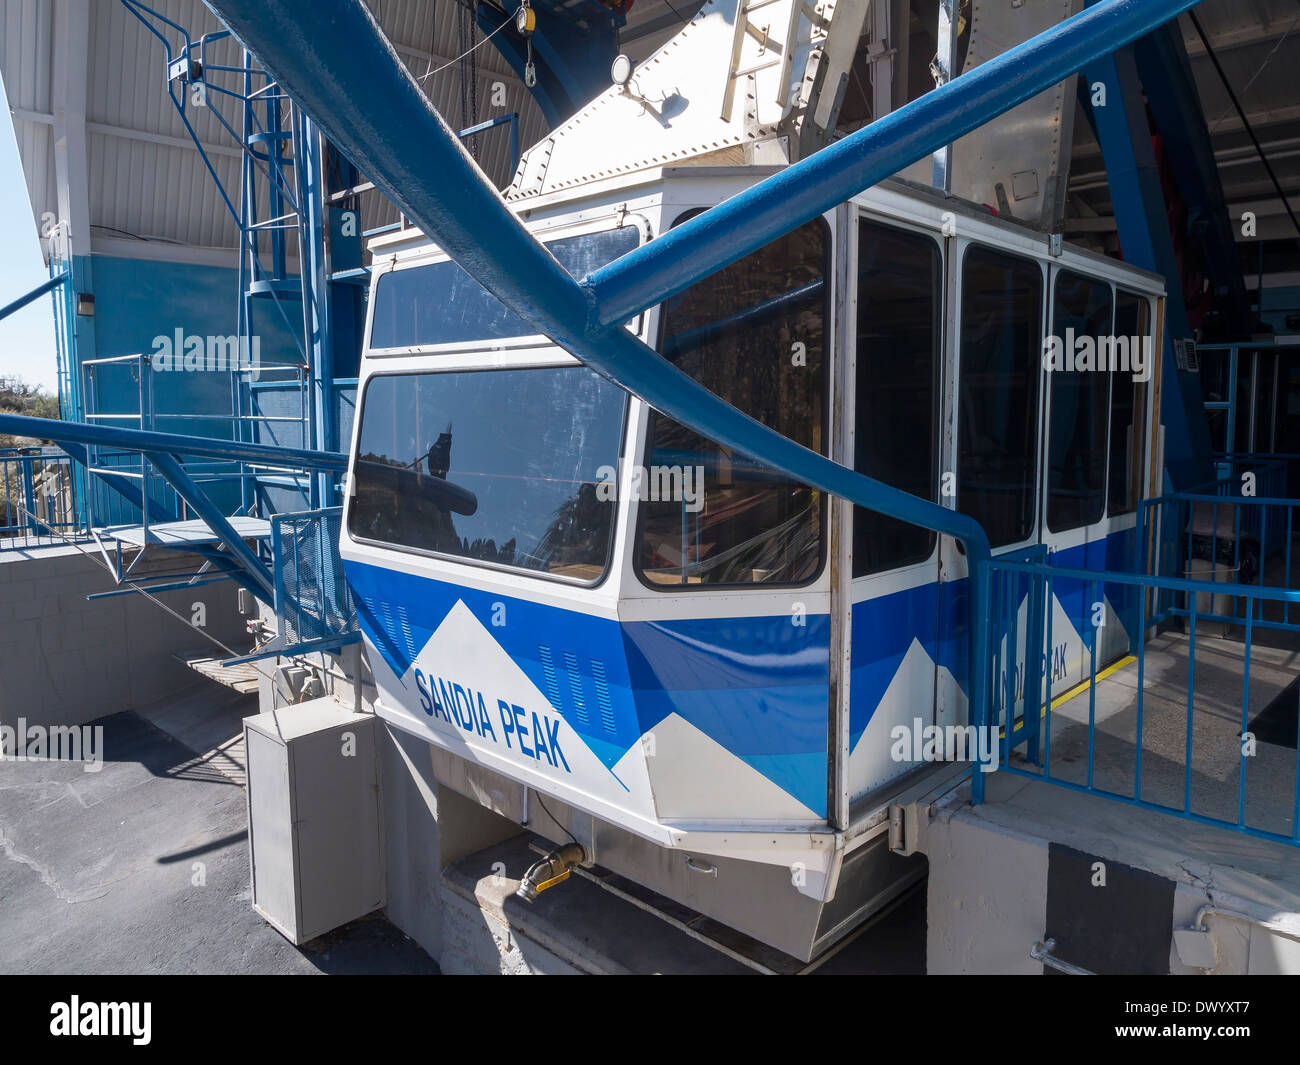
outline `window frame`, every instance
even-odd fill
[[[957,285],[950,298],[954,328],[949,342],[955,358],[951,375],[953,413],[952,424],[952,470],[955,475],[953,510],[975,518],[961,507],[963,412],[961,398],[964,362],[963,337],[965,324],[966,274],[969,256],[972,250],[988,252],[1033,266],[1038,273],[1039,285],[1036,329],[1038,342],[1032,364],[1036,377],[1035,405],[1031,415],[1034,427],[1031,487],[1032,498],[1029,510],[1029,527],[1023,536],[1003,544],[990,544],[993,554],[1008,553],[1039,542],[1045,527],[1042,512],[1046,493],[1043,489],[1045,436],[1047,431],[1047,416],[1043,366],[1041,357],[1043,340],[1046,335],[1052,265],[1028,250],[999,245],[981,237],[968,237],[960,246],[960,255],[952,257]]]
[[[857,338],[860,310],[860,250],[863,223],[928,240],[938,252],[939,269],[934,316],[936,343],[932,389],[933,404],[931,426],[933,434],[931,475],[934,491],[927,501],[943,506],[942,475],[944,463],[944,393],[949,375],[948,356],[948,315],[951,296],[949,281],[949,243],[933,230],[904,223],[896,218],[859,209],[854,216],[854,236],[858,249],[852,334],[853,339],[854,393],[851,402],[855,447],[861,411],[857,403],[858,346]],[[884,577],[935,563],[943,537],[933,530],[928,530],[930,546],[925,556],[879,569],[873,569],[859,574],[850,570],[850,583]],[[848,502],[850,514],[849,537],[856,536],[858,510],[865,509]]]
[[[1110,280],[1112,291],[1112,331],[1116,330],[1121,299],[1128,298],[1137,302],[1144,310],[1147,332],[1143,335],[1151,337],[1151,375],[1141,385],[1143,392],[1140,405],[1137,401],[1138,382],[1134,382],[1133,425],[1142,427],[1143,441],[1138,458],[1140,463],[1137,490],[1137,500],[1131,508],[1112,510],[1111,486],[1114,424],[1114,378],[1110,382],[1108,407],[1105,497],[1104,521],[1120,520],[1136,514],[1145,498],[1149,483],[1149,459],[1152,442],[1153,419],[1151,415],[1151,404],[1157,387],[1156,372],[1161,360],[1156,341],[1156,308],[1154,298],[1149,294]]]
[[[810,491],[818,491],[821,527],[817,567],[805,580],[797,582],[662,584],[649,579],[639,561],[648,501],[633,499],[634,519],[629,523],[628,558],[631,571],[640,585],[652,592],[667,595],[737,595],[810,588],[822,580],[826,572],[832,534],[830,496],[824,491],[809,487]],[[835,319],[836,257],[838,253],[835,228],[824,213],[809,221],[819,223],[824,230],[825,244],[823,287],[824,325],[823,334],[821,407],[823,445],[821,455],[830,458],[833,438],[832,376],[835,372],[837,335]],[[645,423],[635,447],[643,468],[652,452],[651,434],[656,417],[665,417],[644,403],[646,411]],[[668,318],[665,301],[656,308],[653,349],[662,356]],[[664,229],[665,233],[706,209],[705,205],[684,206]]]
[[[1041,514],[1042,536],[1061,536],[1095,527],[1110,520],[1110,471],[1112,419],[1114,395],[1113,380],[1115,371],[1107,371],[1106,376],[1104,410],[1107,417],[1103,443],[1103,462],[1101,492],[1102,510],[1095,519],[1059,529],[1052,526],[1049,515],[1052,495],[1051,484],[1051,463],[1053,408],[1052,373],[1043,373],[1043,437],[1040,479],[1042,483]],[[1043,338],[1053,334],[1056,322],[1058,284],[1062,275],[1067,274],[1093,284],[1106,286],[1110,294],[1110,336],[1114,336],[1118,310],[1119,291],[1115,283],[1108,278],[1066,265],[1052,264],[1049,281],[1051,289]]]
[[[452,256],[435,245],[393,260],[387,269],[377,273],[368,294],[364,334],[363,357],[389,357],[513,351],[522,349],[558,347],[548,336],[538,333],[499,338],[457,341],[389,347],[372,346],[374,318],[378,305],[379,288],[385,278],[396,272],[417,269],[453,261]],[[545,245],[558,240],[631,228],[638,233],[638,241],[631,251],[649,242],[653,236],[653,229],[648,218],[637,210],[623,213],[611,213],[595,219],[560,224],[551,229],[529,229],[531,236]],[[628,320],[624,327],[637,336],[641,336],[646,314],[643,310]]]
[[[368,375],[358,397],[358,419],[352,442],[349,470],[349,490],[341,525],[350,541],[357,544],[440,561],[476,569],[529,578],[575,588],[594,589],[602,587],[616,571],[619,525],[623,511],[621,490],[615,494],[602,573],[589,581],[538,570],[475,559],[356,535],[350,526],[356,503],[354,479],[363,433],[367,399],[372,382],[378,378],[428,376],[448,374],[555,371],[570,369],[584,369],[596,374],[577,359],[570,362],[540,362],[523,365],[485,366],[459,365],[410,370],[384,369]],[[631,395],[620,388],[622,395],[622,407],[617,434],[619,446],[613,465],[616,470],[621,470],[627,451],[628,428],[631,411]]]

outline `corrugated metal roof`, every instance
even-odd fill
[[[121,0],[95,0],[89,4],[89,53],[86,59],[86,119],[91,224],[94,240],[143,238],[193,247],[235,250],[239,231],[190,135],[204,145],[213,169],[237,207],[241,161],[242,103],[219,90],[242,91],[243,77],[213,67],[242,65],[242,48],[231,38],[213,44],[207,52],[210,108],[187,106],[183,119],[167,94],[165,38],[175,56],[183,46],[180,32],[146,16],[156,35]],[[0,75],[4,78],[35,217],[57,209],[53,138],[53,5],[46,0],[0,0]],[[462,111],[456,0],[368,0],[385,32],[449,125],[461,127]],[[479,122],[511,111],[518,113],[520,150],[546,135],[546,122],[525,88],[495,47],[478,32],[475,59]],[[187,30],[192,41],[222,26],[201,0],[154,0],[149,6]],[[482,168],[500,186],[513,175],[508,128],[502,127],[476,137],[475,150]],[[368,227],[396,221],[396,213],[378,193],[362,196],[363,222]],[[258,196],[265,203],[266,182],[262,178]],[[236,132],[224,129],[218,110]]]
[[[97,240],[123,236],[161,240],[193,247],[235,249],[238,231],[167,93],[163,45],[120,0],[90,0],[86,103],[91,223]],[[1195,9],[1289,193],[1300,191],[1300,93],[1295,88],[1295,71],[1300,65],[1300,13],[1294,0],[1205,0]],[[0,0],[0,67],[11,107],[34,215],[57,210],[53,133],[54,5],[45,0]],[[474,116],[462,114],[457,0],[367,0],[397,50],[450,125],[459,126]],[[1183,17],[1182,28],[1230,205],[1277,197],[1188,18]],[[519,143],[522,150],[546,135],[544,118],[517,77],[490,41],[475,50],[480,121],[510,110],[520,115]],[[695,14],[703,0],[636,0],[621,34],[621,48],[637,62],[653,52]],[[241,147],[214,114],[218,107],[238,130],[240,115],[236,100],[214,92],[215,109],[187,108],[186,115],[231,197],[237,202]],[[1101,161],[1084,121],[1077,123],[1071,192],[1082,212],[1111,213]],[[195,37],[220,27],[202,0],[154,0],[152,5]],[[502,187],[511,177],[508,130],[502,128],[483,135],[477,143],[480,165]],[[363,221],[367,227],[394,222],[396,214],[377,192],[362,196]],[[209,63],[239,66],[242,49],[228,39],[211,48]],[[914,27],[924,29],[933,13],[933,0],[912,0]],[[209,81],[218,88],[241,89],[239,77],[209,69]],[[179,34],[159,25],[159,32],[179,48]],[[493,105],[496,86],[506,103]]]

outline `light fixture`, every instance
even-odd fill
[[[616,86],[626,86],[631,78],[633,71],[633,64],[630,58],[624,54],[619,54],[613,61],[610,72],[612,81]]]

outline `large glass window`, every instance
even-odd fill
[[[370,378],[365,391],[353,474],[355,494],[347,520],[352,537],[499,566],[519,568],[580,581],[598,581],[609,563],[615,507],[612,471],[617,467],[626,400],[623,391],[585,367],[383,375]]]
[[[1142,493],[1146,444],[1146,411],[1148,390],[1155,367],[1155,352],[1150,333],[1150,313],[1148,299],[1120,291],[1116,299],[1115,336],[1128,338],[1131,350],[1135,341],[1145,345],[1141,373],[1116,369],[1112,374],[1111,413],[1109,448],[1109,514],[1114,515],[1134,512]],[[1148,380],[1135,380],[1144,375]]]
[[[452,260],[394,271],[381,275],[375,288],[370,347],[379,349],[450,343],[467,343],[535,335],[536,329],[518,317]],[[621,228],[551,240],[546,246],[570,275],[579,279],[639,245],[639,230],[630,224]]]
[[[1059,346],[1060,360],[1053,359],[1049,376],[1049,419],[1047,527],[1055,533],[1094,524],[1104,514],[1110,367],[1116,346],[1112,345],[1112,296],[1109,284],[1064,270],[1056,275],[1051,341]]]
[[[679,368],[740,410],[813,450],[825,453],[825,340],[829,309],[829,229],[818,218],[667,301],[662,312],[662,353]],[[656,413],[650,419],[646,466],[638,472],[639,519],[637,569],[649,583],[667,586],[789,584],[808,582],[818,574],[823,554],[824,502],[821,493],[788,480],[744,455],[728,450]]]
[[[962,277],[958,427],[959,431],[958,506],[983,525],[993,547],[1004,546],[1028,539],[1034,528],[1037,416],[1042,347],[1042,276],[1036,262],[973,245],[966,253]]]
[[[928,237],[863,220],[859,226],[859,260],[856,359],[855,469],[869,476],[933,502],[937,498],[938,378],[941,357],[939,316],[942,305],[942,257],[937,243]],[[923,561],[933,552],[935,533],[862,508],[854,508],[853,576],[860,576]]]

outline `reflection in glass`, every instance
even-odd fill
[[[452,260],[382,274],[376,285],[370,346],[377,349],[451,343],[466,343],[535,335],[536,329],[515,315]],[[578,279],[638,246],[639,230],[630,224],[621,228],[551,240],[546,246],[570,275]]]
[[[1093,524],[1102,518],[1105,503],[1106,437],[1107,432],[1110,372],[1098,369],[1097,354],[1109,350],[1112,333],[1112,301],[1110,285],[1063,270],[1056,277],[1052,335],[1061,340],[1064,349],[1087,353],[1088,340],[1093,344],[1087,368],[1055,368],[1049,375],[1049,426],[1047,525],[1052,532],[1060,532]]]
[[[612,492],[598,490],[617,464],[626,398],[621,390],[585,367],[386,375],[371,378],[366,387],[354,474],[355,496],[349,515],[349,532],[355,537],[497,565],[526,569],[583,581],[599,580],[609,561],[615,505]]]
[[[960,337],[958,507],[982,524],[994,548],[1026,540],[1034,529],[1038,392],[1042,352],[1041,319],[1042,279],[1038,263],[975,246],[968,250],[963,267]]]
[[[1112,373],[1111,392],[1111,416],[1109,444],[1108,511],[1111,516],[1133,512],[1142,494],[1144,456],[1146,447],[1145,426],[1145,412],[1150,381],[1135,381],[1131,373],[1117,370]],[[1146,337],[1150,335],[1149,303],[1145,298],[1120,291],[1116,302],[1115,335],[1130,337]]]
[[[818,218],[668,300],[663,309],[662,353],[687,374],[745,413],[814,450],[824,453],[824,346],[829,297],[826,282],[830,244],[828,227]],[[703,469],[702,508],[684,499],[646,499],[640,504],[637,568],[652,583],[665,585],[799,583],[813,579],[821,565],[824,517],[821,493],[791,481],[656,413],[651,416],[646,465],[652,479],[656,470],[691,467]]]
[[[942,257],[934,239],[864,220],[859,227],[859,260],[856,369],[855,469],[927,500],[936,501],[938,390]],[[933,551],[935,533],[859,507],[854,509],[853,577],[879,572],[926,560]]]

